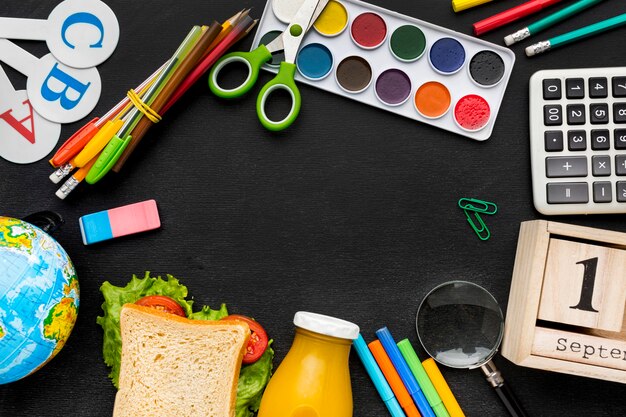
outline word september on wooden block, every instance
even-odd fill
[[[626,328],[625,324],[626,276],[624,272],[626,259],[626,233],[621,233],[540,220],[525,222],[521,225],[510,293],[501,354],[516,364],[529,367],[626,383]]]
[[[151,230],[159,228],[161,224],[155,199],[128,205],[83,216],[79,220],[83,243],[87,245],[119,237]]]

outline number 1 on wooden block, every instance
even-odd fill
[[[549,246],[543,286],[541,296],[538,319],[597,329],[619,332],[622,327],[626,297],[626,251],[600,246],[551,238]]]

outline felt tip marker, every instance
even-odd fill
[[[377,336],[408,391],[421,413],[425,417],[436,417],[424,395],[418,383],[400,352],[392,336],[386,326],[375,332]]]
[[[440,371],[433,358],[430,358],[422,362],[422,364],[429,378],[435,387],[445,406],[448,412],[451,417],[465,417],[465,416],[455,397]]]
[[[380,396],[392,417],[406,417],[399,403],[381,371],[361,334],[359,334],[358,338],[353,341],[353,346],[357,353]]]
[[[155,199],[141,202],[86,215],[79,218],[79,222],[83,243],[87,245],[123,236],[142,232],[159,228],[161,224]]]
[[[427,400],[437,417],[450,417],[438,393],[430,380],[409,340],[405,339],[397,343],[397,345],[401,353],[415,377]]]
[[[452,7],[454,12],[459,12],[471,8],[476,7],[493,1],[495,0],[452,0]]]
[[[422,417],[403,383],[398,373],[394,367],[390,359],[379,340],[376,340],[368,344],[370,351],[375,359],[391,388],[403,410],[407,417]]]

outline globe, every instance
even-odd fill
[[[42,230],[21,220],[0,216],[0,384],[6,384],[20,379],[38,370],[54,357],[62,348],[66,342],[76,321],[79,304],[79,289],[75,269],[67,254],[57,242]]]

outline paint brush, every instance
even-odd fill
[[[607,31],[620,27],[626,24],[626,13],[596,23],[552,38],[545,41],[539,42],[530,46],[525,49],[526,55],[530,57],[539,54],[546,52],[551,50],[586,38]]]
[[[558,23],[583,11],[588,8],[597,4],[605,0],[580,0],[548,16],[533,23],[526,27],[506,36],[504,39],[505,44],[508,46],[512,45],[538,33]]]

